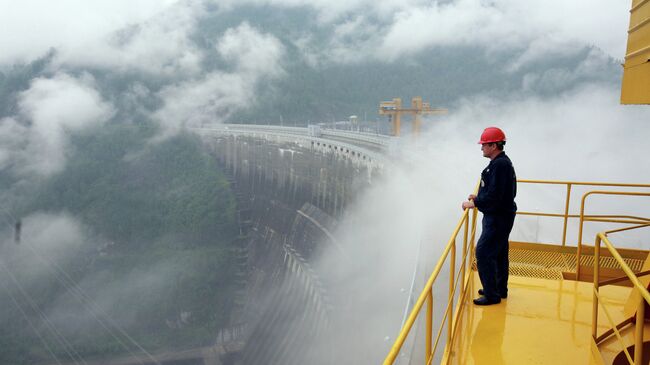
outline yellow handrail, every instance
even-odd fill
[[[640,281],[638,278],[625,262],[608,238],[607,234],[623,231],[620,229],[605,232],[601,232],[596,235],[594,251],[594,277],[593,300],[592,325],[592,338],[596,346],[604,339],[599,339],[597,331],[598,325],[598,309],[600,304],[612,327],[612,331],[616,336],[620,343],[623,343],[623,350],[629,362],[633,364],[643,364],[643,332],[645,313],[645,303],[650,304],[650,293]],[[633,289],[640,294],[640,298],[637,304],[635,332],[635,337],[634,360],[633,360],[622,340],[619,329],[613,322],[611,316],[605,306],[600,303],[600,297],[599,293],[600,285],[600,255],[601,243],[604,243],[611,255],[618,263],[630,281],[633,285]],[[647,227],[648,223],[633,227],[628,228],[633,229]]]
[[[638,192],[607,191],[606,191],[591,191],[584,194],[581,201],[580,219],[578,239],[576,254],[576,279],[580,280],[581,267],[580,263],[582,248],[582,242],[583,226],[585,221],[600,221],[631,224],[643,224],[649,221],[648,219],[639,217],[636,219],[614,219],[616,218],[601,220],[591,218],[587,218],[584,214],[586,199],[592,195],[607,195],[630,196],[650,196],[650,193]]]
[[[520,183],[546,184],[565,185],[569,184],[577,186],[597,186],[620,187],[650,187],[650,184],[626,183],[595,182],[566,181],[554,180],[546,180],[524,179],[518,179],[517,182]]]
[[[582,197],[581,204],[580,214],[569,214],[570,206],[570,198],[573,186],[621,187],[622,188],[650,188],[650,184],[622,183],[588,182],[566,181],[554,181],[536,180],[518,179],[518,183],[561,185],[566,185],[567,189],[565,199],[565,207],[564,214],[557,213],[521,212],[517,212],[517,215],[552,217],[564,218],[562,238],[562,246],[566,246],[566,239],[568,223],[568,218],[575,218],[579,219],[577,248],[576,251],[576,279],[580,281],[581,269],[582,241],[584,222],[602,222],[628,224],[641,224],[650,220],[648,218],[620,215],[585,215],[585,202],[587,197],[594,194],[609,195],[650,195],[646,193],[615,191],[601,191],[597,190],[584,193]]]
[[[532,184],[559,185],[566,185],[565,206],[564,213],[549,213],[529,212],[523,211],[517,212],[517,215],[542,216],[564,218],[562,241],[562,246],[566,246],[566,237],[569,218],[581,218],[581,215],[569,214],[570,206],[570,199],[572,191],[572,187],[577,186],[615,187],[624,188],[650,188],[650,184],[624,183],[590,182],[568,181],[544,180],[518,179],[517,183]],[[580,222],[580,233],[582,232],[582,224],[586,221],[592,221],[591,217],[598,217],[596,216],[585,216],[583,211],[582,216],[589,219]],[[578,246],[581,246],[582,233],[579,234]],[[625,218],[625,216],[612,216],[612,218]],[[611,222],[606,220],[601,220],[604,221]]]
[[[477,214],[476,209],[471,209],[473,213],[470,220],[470,209],[466,209],[463,213],[452,234],[442,254],[425,285],[423,290],[410,313],[390,351],[384,361],[384,365],[393,364],[425,302],[427,302],[426,323],[426,350],[425,363],[431,363],[439,342],[443,326],[448,322],[447,345],[445,349],[449,350],[457,315],[451,318],[453,311],[453,299],[459,282],[461,285],[461,293],[465,292],[468,283],[469,273],[465,268],[473,259],[473,241],[475,237],[476,221]],[[455,260],[456,240],[463,225],[465,226],[463,238],[463,261],[460,270],[463,274],[457,277],[452,273],[455,269],[454,264],[450,264],[450,284],[447,308],[435,341],[435,346],[432,347],[432,322],[433,300],[432,288],[434,283],[451,253],[451,262]],[[471,225],[471,236],[468,234]]]
[[[465,293],[471,276],[467,267],[474,261],[474,250],[477,214],[477,210],[473,208],[471,217],[469,209],[464,211],[432,272],[393,345],[383,363],[385,365],[393,364],[409,334],[426,301],[426,321],[425,364],[430,364],[434,357],[444,326],[447,325],[447,339],[443,361],[448,358],[451,348],[451,342],[456,330],[456,324],[461,313],[459,305],[454,311],[454,298],[460,285],[461,298]],[[566,237],[568,218],[580,219],[580,238],[582,234],[582,224],[587,221],[645,224],[650,222],[648,218],[620,215],[584,215],[584,203],[579,214],[569,214],[572,186],[594,186],[650,188],[650,184],[606,183],[594,182],[530,180],[520,179],[517,183],[566,185],[565,214],[542,213],[536,212],[518,212],[517,215],[547,216],[564,218],[562,245],[566,245]],[[433,286],[445,263],[450,258],[450,275],[447,306],[438,331],[437,337],[433,339],[432,317],[433,307]],[[462,257],[462,261],[457,277],[455,272],[456,252],[456,244],[460,231],[464,226]],[[593,195],[598,192],[590,192],[585,194]],[[638,193],[645,196],[650,193]],[[578,242],[578,251],[582,243]],[[577,265],[579,271],[579,255]]]

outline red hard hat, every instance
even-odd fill
[[[506,137],[504,132],[500,128],[494,127],[487,127],[481,135],[480,140],[477,144],[482,144],[506,141]]]

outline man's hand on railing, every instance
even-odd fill
[[[476,197],[476,195],[472,194],[471,193],[468,197],[468,201],[463,202],[462,205],[462,209],[464,210],[470,208],[475,208],[474,200]]]

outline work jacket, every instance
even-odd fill
[[[516,176],[514,168],[511,161],[504,152],[499,153],[482,172],[480,185],[477,197],[474,200],[474,206],[485,215],[499,215],[514,214],[517,209],[514,199],[516,195]]]

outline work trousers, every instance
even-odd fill
[[[509,265],[508,252],[509,248],[508,239],[514,223],[515,213],[502,215],[485,214],[482,221],[482,233],[476,245],[476,256],[478,272],[483,288],[484,295],[489,299],[494,300],[507,296],[508,290],[507,286]]]

